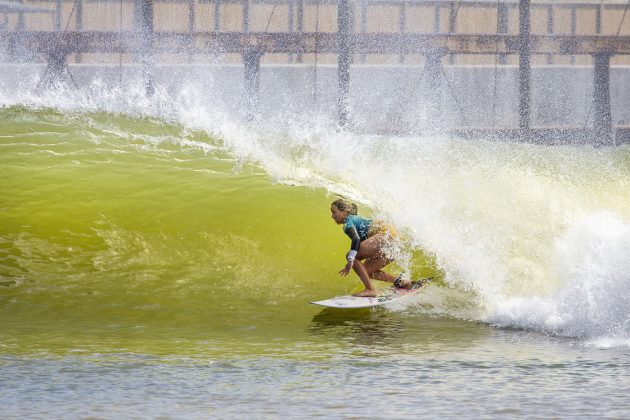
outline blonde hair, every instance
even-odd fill
[[[338,210],[343,211],[341,212],[348,210],[349,214],[353,215],[357,215],[358,213],[358,209],[356,204],[345,199],[341,198],[336,200],[331,204],[331,206],[335,206]]]

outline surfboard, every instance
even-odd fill
[[[413,282],[411,288],[400,288],[393,286],[379,290],[379,295],[375,297],[361,297],[349,295],[339,296],[324,300],[318,301],[310,301],[311,304],[334,308],[348,309],[365,308],[373,307],[383,305],[389,302],[416,294],[422,290],[434,277],[426,278]]]

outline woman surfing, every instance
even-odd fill
[[[331,216],[337,224],[343,225],[343,231],[351,238],[351,250],[346,254],[347,263],[343,269],[339,271],[340,275],[347,276],[352,267],[366,288],[353,296],[370,297],[375,297],[378,293],[371,280],[372,279],[393,283],[397,287],[411,287],[411,280],[402,280],[402,276],[395,277],[383,271],[384,267],[393,261],[383,250],[388,241],[395,233],[393,228],[359,216],[356,204],[344,199],[338,199],[331,204]]]

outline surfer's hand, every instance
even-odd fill
[[[349,273],[352,267],[353,262],[349,261],[343,269],[339,271],[339,274],[343,276],[347,276]]]

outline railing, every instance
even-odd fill
[[[4,19],[0,24],[0,31],[11,31],[9,15],[15,15],[17,16],[14,29],[19,31],[26,30],[25,15],[48,14],[53,17],[57,14],[48,8],[28,6],[18,2],[10,1],[0,1],[0,14],[2,14]]]
[[[315,54],[337,54],[340,44],[336,33],[276,33],[254,32],[245,33],[231,32],[196,32],[192,34],[168,32],[151,34],[149,41],[152,53],[183,53],[208,54],[219,50],[223,53],[240,54],[255,50],[262,54]],[[387,54],[393,50],[405,54],[459,54],[466,55],[519,54],[520,44],[518,35],[458,34],[422,34],[360,33],[350,35],[349,42],[351,51],[357,54]],[[0,33],[0,43],[18,45],[25,49],[45,54],[98,53],[115,53],[138,54],[146,48],[143,37],[136,32],[66,31],[68,32],[21,31]],[[609,36],[531,35],[530,40],[531,54],[577,55],[630,54],[630,36]]]
[[[336,11],[338,2],[334,0],[156,0],[153,21],[154,32],[200,33],[215,32],[334,33],[338,31]],[[350,33],[447,34],[518,34],[518,0],[439,1],[417,0],[358,0],[350,3]],[[5,31],[45,31],[130,32],[139,26],[139,16],[129,17],[137,7],[138,0],[57,0],[53,1],[37,0],[26,4],[38,6],[37,11],[21,12],[21,18],[9,20],[6,16],[20,12],[5,12]],[[620,25],[627,9],[627,0],[601,2],[572,0],[568,1],[535,1],[531,3],[532,24],[531,33],[537,35],[630,35],[630,17]],[[591,60],[571,55],[563,59],[548,53],[533,58],[535,64],[573,63],[588,64]],[[491,53],[486,57],[468,58],[454,54],[447,57],[450,64],[493,64],[495,59]],[[380,61],[405,63],[408,54],[398,51],[380,52]],[[284,54],[266,59],[275,62],[313,61],[315,57],[305,57],[301,54]],[[22,13],[47,13],[53,17],[29,19],[26,23]],[[363,63],[370,62],[370,55],[361,53],[354,61]],[[319,62],[335,62],[335,57],[318,57]],[[500,64],[510,63],[509,57],[499,56]],[[630,59],[619,58],[617,63],[630,63]],[[1,4],[19,5],[19,3],[5,1]]]

